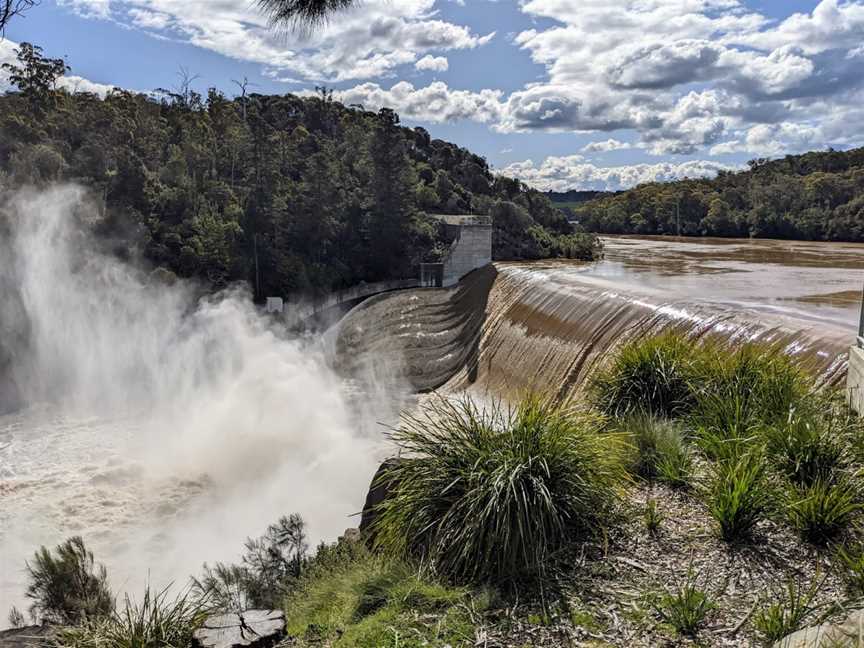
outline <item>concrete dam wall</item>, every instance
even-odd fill
[[[561,273],[532,264],[496,264],[470,274],[453,288],[436,290],[410,290],[378,296],[353,309],[334,332],[343,370],[355,369],[364,363],[397,363],[405,382],[418,391],[440,388],[449,391],[465,390],[504,397],[531,389],[553,392],[566,399],[577,396],[591,371],[615,347],[627,341],[675,329],[695,339],[710,336],[732,346],[748,341],[762,341],[780,345],[826,385],[841,385],[847,371],[849,338],[846,331],[803,319],[791,320],[715,304],[647,297],[643,294],[613,292],[579,280],[579,273]]]

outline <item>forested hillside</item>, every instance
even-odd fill
[[[185,277],[200,277],[217,287],[236,280],[249,280],[259,297],[302,291],[323,291],[360,282],[415,275],[417,262],[436,259],[447,247],[433,213],[471,213],[492,215],[496,258],[592,257],[600,251],[596,237],[576,233],[545,195],[509,178],[494,176],[483,158],[453,144],[432,138],[423,128],[401,128],[397,114],[387,109],[375,113],[337,103],[325,89],[310,97],[247,95],[231,99],[212,89],[204,97],[193,90],[188,82],[154,97],[117,90],[106,97],[56,90],[56,79],[67,71],[63,61],[44,58],[38,47],[21,44],[18,64],[4,66],[16,90],[0,97],[0,188],[65,180],[81,181],[100,199],[101,231],[112,239],[119,254],[143,257],[148,263]]]
[[[572,207],[573,215],[586,230],[601,233],[666,234],[778,238],[841,241],[864,241],[864,147],[844,152],[831,150],[770,160],[751,160],[749,170],[737,173],[722,172],[717,178],[640,185],[634,189]]]

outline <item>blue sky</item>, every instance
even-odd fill
[[[496,169],[546,189],[616,189],[649,180],[705,175],[740,166],[749,159],[817,149],[861,146],[864,136],[864,0],[366,0],[314,34],[272,33],[250,0],[45,0],[24,18],[12,22],[0,47],[0,59],[8,61],[17,42],[28,41],[42,45],[50,56],[65,56],[73,71],[67,87],[103,91],[112,85],[143,91],[176,85],[179,66],[201,76],[195,83],[201,91],[213,85],[231,96],[238,91],[231,79],[248,78],[254,91],[265,93],[305,92],[321,84],[335,89],[339,99],[373,109],[386,105],[397,110],[406,124],[425,126],[434,136],[453,141],[485,156]]]

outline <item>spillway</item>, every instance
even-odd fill
[[[854,338],[860,289],[864,279],[864,246],[854,245],[769,241],[619,238],[606,240],[607,258],[594,264],[568,262],[500,263],[469,275],[455,289],[402,291],[356,307],[341,323],[335,335],[337,349],[352,350],[342,369],[399,362],[402,377],[416,389],[466,390],[506,397],[531,389],[554,393],[563,398],[577,398],[591,370],[622,342],[675,329],[695,339],[709,336],[731,346],[753,340],[779,345],[825,385],[840,385],[846,373],[848,348]]]

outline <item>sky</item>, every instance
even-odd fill
[[[864,145],[864,0],[361,0],[358,7],[338,14],[322,29],[309,33],[271,30],[251,0],[44,0],[24,17],[13,21],[0,44],[0,62],[14,59],[14,45],[25,40],[42,46],[48,56],[65,58],[72,69],[66,87],[103,93],[113,86],[140,91],[177,86],[180,67],[197,76],[195,87],[202,92],[213,86],[232,96],[240,92],[235,81],[248,80],[249,91],[264,93],[307,93],[322,85],[333,89],[338,100],[370,109],[393,107],[407,126],[423,125],[434,137],[452,141],[485,157],[494,169],[545,190],[622,189],[645,181],[714,175],[718,170],[742,168],[747,160],[828,148],[844,149]]]

